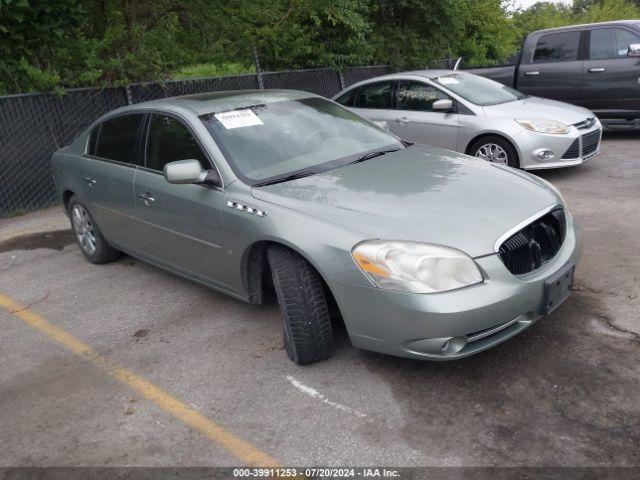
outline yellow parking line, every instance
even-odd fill
[[[280,463],[250,443],[240,438],[212,420],[187,405],[147,380],[126,369],[113,364],[93,350],[90,346],[71,334],[49,322],[26,306],[22,305],[11,298],[0,293],[0,307],[13,314],[27,324],[86,360],[101,368],[118,381],[126,385],[174,417],[198,431],[206,437],[222,447],[245,464],[255,466],[278,466]]]

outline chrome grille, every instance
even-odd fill
[[[504,241],[499,248],[499,255],[502,261],[510,272],[517,275],[529,273],[538,269],[553,258],[559,250],[564,240],[566,228],[566,221],[564,209],[558,208],[531,223]]]

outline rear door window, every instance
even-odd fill
[[[592,60],[599,60],[623,58],[627,57],[628,48],[630,44],[640,43],[640,36],[622,28],[600,28],[591,30],[590,35],[589,58]]]
[[[162,171],[166,163],[180,160],[193,159],[200,161],[203,169],[209,169],[208,160],[197,142],[187,127],[177,119],[170,116],[155,114],[151,116],[148,135],[146,153],[146,167],[153,170]]]
[[[143,118],[143,114],[133,114],[120,116],[103,122],[100,126],[94,142],[92,137],[89,146],[89,153],[101,158],[132,164],[140,165],[138,151],[138,137]]]
[[[363,86],[358,89],[355,99],[354,106],[360,108],[383,109],[392,109],[392,100],[393,82],[381,82]]]
[[[354,89],[347,92],[336,99],[336,102],[341,104],[342,105],[349,107],[353,106],[354,102],[354,98],[356,93],[356,89]]]
[[[572,31],[570,32],[562,32],[544,35],[538,40],[533,57],[533,63],[554,62],[572,61],[577,60],[581,33],[580,31]]]

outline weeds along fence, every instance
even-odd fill
[[[115,108],[150,100],[173,96],[220,91],[252,89],[293,89],[307,91],[329,97],[337,93],[343,88],[362,80],[391,72],[389,66],[368,66],[364,67],[349,67],[340,72],[332,69],[319,69],[275,72],[154,83],[134,84],[124,87],[96,89],[92,88],[66,90],[64,95],[46,93],[13,95],[0,97],[0,218],[14,215],[53,205],[57,202],[50,167],[50,157],[55,150],[70,143],[75,136],[101,115]]]

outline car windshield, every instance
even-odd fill
[[[335,168],[357,160],[365,160],[369,154],[404,148],[403,144],[390,133],[331,101],[316,97],[294,100],[280,101],[209,114],[201,118],[227,158],[235,172],[242,180],[251,185],[257,185],[282,181]]]
[[[439,84],[466,100],[480,106],[487,106],[519,100],[527,96],[513,89],[492,80],[479,76],[467,74],[452,74],[444,76],[435,79]]]

